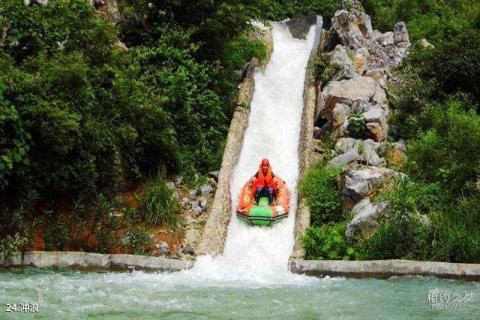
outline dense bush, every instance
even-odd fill
[[[392,217],[384,224],[369,238],[361,242],[361,259],[406,259],[477,263],[480,262],[480,251],[479,247],[480,239],[477,231],[480,224],[480,216],[477,211],[480,200],[478,192],[471,196],[462,198],[455,202],[444,202],[441,194],[438,190],[439,185],[423,185],[411,181],[398,187],[396,191],[390,192],[388,198],[392,204]],[[427,215],[419,216],[423,213]]]
[[[361,139],[365,137],[365,133],[367,128],[366,126],[366,122],[364,116],[360,113],[353,113],[349,116],[348,121],[348,130],[351,136],[357,139]]]
[[[314,167],[310,169],[302,179],[300,185],[300,192],[305,198],[311,213],[311,224],[314,226],[319,226],[324,223],[340,221],[343,217],[341,206],[341,192],[338,186],[337,181],[338,175],[342,172],[340,168],[330,166],[323,160],[317,163]]]
[[[161,179],[154,180],[146,184],[144,193],[141,200],[142,206],[140,209],[140,213],[143,217],[143,219],[148,225],[153,226],[164,225],[172,228],[176,227],[177,218],[176,216],[179,210],[178,201],[174,196],[172,190],[166,183],[164,179],[160,178]]]
[[[5,211],[10,212],[24,201],[28,194],[37,193],[41,203],[61,199],[86,199],[100,192],[110,197],[120,190],[157,173],[159,167],[165,166],[169,174],[180,171],[188,178],[218,168],[232,108],[240,68],[254,55],[264,55],[262,43],[249,41],[243,34],[249,30],[246,22],[251,17],[243,4],[230,4],[224,0],[220,6],[201,1],[194,6],[189,2],[165,1],[154,3],[158,10],[150,10],[148,1],[134,2],[134,6],[122,1],[125,18],[121,26],[133,27],[120,34],[84,0],[55,0],[44,6],[27,7],[19,1],[3,2],[0,11],[0,29],[4,30],[0,50],[0,137],[0,201]],[[121,36],[131,46],[128,53],[116,47],[117,36]],[[131,39],[128,32],[138,32]]]
[[[311,259],[350,260],[354,260],[358,258],[358,252],[353,245],[348,244],[345,236],[346,222],[342,222],[335,224],[326,224],[319,227],[311,227],[307,229],[301,241],[306,251],[306,258]]]
[[[335,11],[339,9],[341,1],[339,0],[259,0],[257,5],[260,9],[260,13],[265,19],[274,20],[283,20],[289,18],[317,14],[322,16],[326,25],[329,25],[331,19],[334,15]]]
[[[409,179],[398,182],[393,190],[385,191],[378,196],[385,200],[389,203],[390,218],[376,230],[374,234],[363,242],[362,258],[367,259],[418,259],[423,260],[427,258],[426,251],[431,243],[431,230],[429,225],[423,220],[422,216],[430,212],[434,212],[437,205],[438,186],[433,184],[424,184],[415,182]]]
[[[413,141],[409,146],[409,172],[427,181],[443,183],[444,189],[454,196],[460,191],[465,189],[467,184],[476,180],[480,172],[480,156],[478,152],[480,145],[480,116],[472,109],[465,112],[466,107],[461,102],[453,100],[446,103],[446,105],[434,104],[426,110],[431,128],[419,136],[418,140]]]
[[[20,236],[18,233],[13,236],[8,235],[0,240],[0,259],[8,258],[14,255],[17,251],[22,251],[27,243],[28,239],[24,237]]]
[[[448,0],[361,0],[368,14],[372,15],[373,25],[383,31],[392,30],[395,23],[399,21],[405,21],[412,39],[415,41],[422,38],[426,38],[432,41],[436,44],[440,42],[450,35],[455,34],[461,34],[464,29],[474,26],[480,14],[480,4],[475,0],[456,0],[452,1]]]

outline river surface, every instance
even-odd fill
[[[480,319],[480,284],[418,277],[394,278],[387,280],[358,280],[339,278],[320,279],[292,274],[288,269],[288,260],[294,245],[293,234],[297,196],[298,164],[298,148],[303,101],[304,79],[309,55],[316,40],[321,23],[311,27],[306,39],[294,39],[284,23],[273,23],[273,55],[265,70],[257,70],[255,77],[255,91],[252,102],[249,122],[239,160],[231,180],[232,206],[235,210],[242,184],[257,171],[260,160],[265,157],[269,158],[274,172],[285,180],[292,193],[289,218],[270,228],[250,227],[238,221],[233,210],[223,254],[215,258],[207,256],[199,257],[193,269],[175,273],[83,273],[65,270],[61,271],[26,269],[0,272],[0,319],[261,319]],[[21,303],[38,303],[38,313],[6,312],[8,304],[17,304],[17,310],[21,310]],[[437,308],[455,308],[447,310],[432,310],[432,301]]]
[[[320,279],[297,276],[289,282],[270,284],[242,281],[224,281],[196,278],[186,274],[107,273],[83,273],[72,271],[55,271],[28,269],[11,272],[0,273],[0,319],[226,319],[480,319],[480,284],[418,277],[394,278],[387,280],[359,280],[339,278]],[[466,294],[472,294],[471,301],[466,303],[466,309],[446,310],[433,310],[427,299],[429,291],[438,288],[440,293],[459,294],[463,300]],[[14,313],[4,313],[7,303],[36,303],[40,306],[38,314]]]

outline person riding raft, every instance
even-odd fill
[[[258,204],[260,197],[267,197],[269,200],[269,205],[272,204],[278,193],[278,187],[274,181],[275,176],[270,165],[269,160],[265,158],[261,162],[259,166],[259,170],[257,172],[252,178],[252,191],[255,196],[255,200]]]
[[[238,219],[250,225],[259,226],[270,226],[279,221],[288,217],[289,208],[290,194],[285,182],[281,177],[277,176],[273,173],[268,159],[263,159],[259,166],[258,172],[243,185],[236,211]]]

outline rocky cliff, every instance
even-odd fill
[[[387,167],[405,160],[405,146],[402,141],[392,142],[388,140],[388,117],[391,112],[388,101],[388,87],[396,82],[391,71],[407,55],[410,44],[408,32],[403,22],[397,23],[393,32],[382,33],[373,29],[370,17],[364,12],[359,2],[350,0],[342,2],[343,8],[335,13],[329,31],[324,30],[323,39],[319,52],[313,63],[317,80],[317,100],[314,121],[315,125],[313,142],[311,148],[314,158],[329,154],[329,164],[343,168],[343,172],[338,180],[342,193],[342,208],[344,212],[352,212],[354,216],[347,229],[347,237],[351,237],[360,232],[371,232],[378,226],[379,216],[388,216],[388,203],[372,203],[372,199],[380,189],[391,186],[395,179],[400,179],[405,175]],[[325,150],[326,142],[321,140],[331,140],[329,150]]]

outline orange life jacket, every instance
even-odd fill
[[[253,178],[252,193],[255,194],[258,188],[261,187],[272,187],[274,191],[275,194],[277,194],[278,188],[274,180],[274,175],[273,173],[270,165],[269,164],[267,172],[268,173],[264,174],[262,169],[262,165],[260,163],[259,169],[257,173]]]

